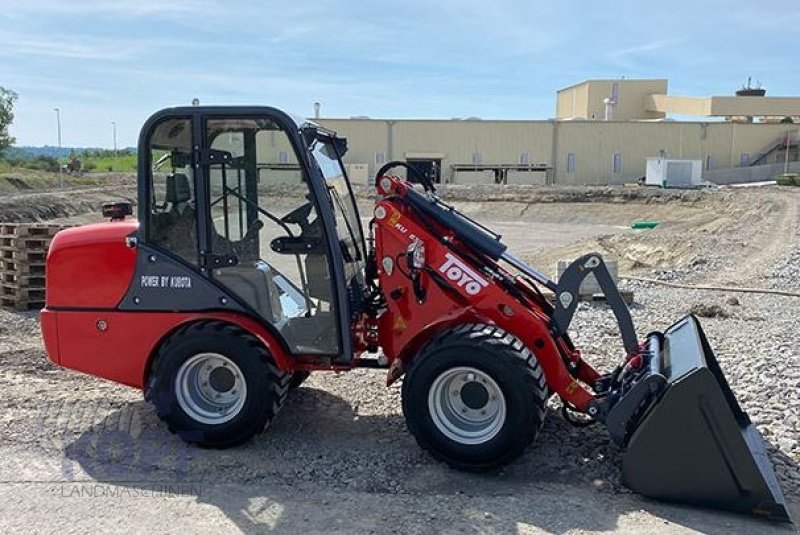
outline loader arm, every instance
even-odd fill
[[[610,274],[601,256],[597,253],[590,253],[579,258],[568,266],[559,279],[555,290],[555,310],[552,318],[551,327],[555,336],[559,337],[566,334],[578,305],[579,289],[582,283],[590,274],[594,275],[604,295],[616,318],[625,349],[628,356],[633,356],[640,352],[640,347],[630,312]]]
[[[556,283],[510,253],[499,236],[437,198],[434,192],[421,193],[396,176],[382,176],[375,180],[380,199],[375,212],[377,270],[387,309],[379,318],[380,344],[393,362],[390,380],[402,374],[406,362],[413,371],[425,342],[438,339],[459,325],[490,324],[518,338],[531,352],[542,369],[549,391],[559,395],[568,413],[581,412],[606,427],[612,440],[623,449],[623,480],[629,488],[654,498],[747,512],[784,521],[788,519],[785,502],[759,432],[741,410],[697,321],[688,316],[663,332],[651,332],[640,345],[631,314],[599,253],[586,254],[570,264]],[[625,351],[619,365],[604,375],[595,370],[572,345],[567,333],[577,308],[580,284],[593,273],[617,321]],[[551,307],[537,294],[540,286],[555,293],[555,304]],[[519,276],[505,270],[501,262],[516,268]],[[411,254],[422,259],[416,268],[410,260]]]

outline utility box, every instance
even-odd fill
[[[365,185],[369,185],[369,168],[368,164],[358,163],[346,165],[348,176],[353,184]]]
[[[453,178],[453,184],[468,185],[493,184],[495,183],[495,173],[491,170],[476,170],[460,169],[455,171]]]
[[[597,294],[601,294],[602,290],[599,285],[594,275],[590,273],[583,281],[578,292],[580,296],[591,296]],[[618,282],[618,262],[615,260],[605,260],[606,266],[615,284]],[[557,275],[559,279],[571,262],[562,260],[557,262]]]
[[[656,186],[668,188],[692,188],[701,186],[702,175],[702,160],[682,160],[653,157],[647,159],[645,181],[645,185]]]
[[[534,170],[529,170],[509,169],[506,173],[506,183],[509,185],[546,185],[546,180],[547,176],[546,171]]]
[[[603,293],[594,275],[590,273],[583,281],[578,292],[578,297],[579,301],[605,301],[606,297]],[[615,285],[618,283],[618,273],[619,269],[617,260],[603,260]],[[629,305],[634,302],[634,295],[633,291],[620,289],[619,292],[624,302]],[[559,261],[557,265],[557,275],[559,279],[567,268],[571,262],[567,261]]]

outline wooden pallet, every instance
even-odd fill
[[[0,278],[3,284],[11,285],[15,285],[19,287],[44,288],[45,286],[45,278],[44,274],[37,274],[33,275],[27,274],[18,274],[14,272],[3,272]]]
[[[14,248],[6,248],[0,247],[0,259],[13,261],[22,264],[32,265],[37,264],[44,265],[46,258],[46,251],[39,250],[35,251],[22,250]]]
[[[66,226],[41,223],[0,223],[0,306],[20,310],[30,310],[43,308],[45,299],[45,266],[47,251],[54,236]]]
[[[46,251],[52,240],[52,238],[33,237],[28,236],[24,237],[20,237],[4,236],[0,235],[0,248],[6,249],[23,250],[31,250]]]
[[[45,272],[45,266],[44,262],[36,263],[32,263],[16,259],[10,259],[0,258],[0,271],[5,274],[12,274],[20,276],[28,275],[31,276],[37,275],[44,276]]]
[[[44,300],[35,301],[37,300],[22,300],[12,297],[0,296],[0,307],[22,311],[31,310],[37,310],[44,307]]]
[[[0,236],[5,237],[11,237],[20,238],[24,237],[51,238],[59,231],[67,227],[62,225],[42,224],[18,223],[2,223],[0,226]]]
[[[7,284],[3,283],[0,287],[0,294],[5,297],[10,298],[14,298],[18,301],[43,301],[45,298],[45,288],[26,288],[11,284]]]

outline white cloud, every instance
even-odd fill
[[[670,40],[657,40],[625,48],[615,50],[610,53],[611,57],[617,59],[623,59],[633,56],[637,56],[669,47],[678,43],[677,40],[672,39]]]
[[[153,16],[169,14],[185,14],[207,9],[213,6],[212,2],[201,0],[40,0],[33,2],[21,2],[17,0],[0,0],[0,8],[5,16],[16,17],[32,15],[39,16],[44,13],[51,15],[107,15],[133,17]]]
[[[9,40],[0,49],[0,54],[7,55],[28,55],[48,57],[93,60],[113,60],[128,57],[135,51],[133,47],[120,47],[117,42],[96,43],[91,45],[79,44],[62,39],[39,39],[26,38]]]

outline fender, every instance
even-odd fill
[[[295,362],[303,356],[290,355],[277,336],[254,319],[238,313],[222,312],[199,312],[183,313],[161,312],[143,312],[137,313],[109,310],[50,310],[46,308],[41,311],[43,336],[46,342],[48,358],[56,364],[140,389],[145,385],[152,360],[164,339],[176,330],[192,322],[214,320],[222,321],[235,325],[256,336],[272,355],[279,369],[293,372]],[[59,336],[59,333],[69,333],[69,336]]]

